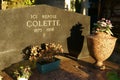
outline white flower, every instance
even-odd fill
[[[95,27],[94,29],[93,27],[94,32],[93,30],[94,33],[100,32],[104,32],[108,34],[113,35],[113,34],[110,29],[112,29],[113,25],[112,25],[111,21],[104,18],[100,19],[102,20],[97,21],[97,23],[94,23]]]
[[[0,75],[0,80],[2,80],[3,77]]]
[[[17,80],[29,80],[26,78],[22,77],[18,77]]]
[[[107,24],[105,22],[102,22],[101,21],[100,26],[105,27],[106,27]]]
[[[100,19],[103,20],[105,20],[105,18]]]
[[[111,24],[108,25],[110,29],[114,26]]]

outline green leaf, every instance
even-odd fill
[[[111,71],[113,72],[108,72],[107,75],[107,80],[120,80],[118,76],[117,72],[115,72]]]

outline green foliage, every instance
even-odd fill
[[[120,76],[119,78],[117,72],[113,71],[111,71],[107,73],[107,80],[120,80]]]
[[[35,0],[9,0],[8,2],[7,0],[8,6],[8,8],[18,8],[27,6],[32,5],[34,4]]]
[[[35,0],[24,0],[24,5],[30,5],[34,4]]]
[[[81,11],[81,0],[76,0],[75,3],[75,8],[77,13],[80,13]]]
[[[20,78],[25,78],[29,79],[29,76],[30,78],[32,71],[31,73],[31,68],[28,66],[22,67],[24,66],[20,66],[20,68],[14,72],[14,74],[18,80]]]

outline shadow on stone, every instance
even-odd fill
[[[88,74],[88,79],[93,80],[107,80],[106,77],[106,72],[109,70],[104,70],[104,71],[96,69],[92,63],[87,62],[80,60],[77,62],[81,65],[79,66],[78,67],[78,68]]]
[[[23,59],[28,60],[29,60],[29,57],[31,53],[31,47],[33,46],[30,45],[28,46],[23,49],[22,48],[22,52],[24,55]]]
[[[77,58],[80,53],[82,49],[84,40],[84,36],[82,34],[82,28],[83,30],[82,24],[78,23],[77,24],[73,26],[71,30],[71,34],[70,37],[67,38],[67,43],[69,54],[70,55],[76,58]]]
[[[64,70],[65,69],[58,68],[60,69],[57,69],[48,73],[44,74],[39,73],[37,69],[34,70],[32,75],[31,76],[29,80],[49,80],[47,79],[52,80],[84,80],[82,78],[74,74]]]

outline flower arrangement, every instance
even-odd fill
[[[98,23],[94,23],[95,28],[94,26],[93,31],[93,33],[102,32],[104,32],[108,34],[113,35],[113,34],[110,29],[112,29],[113,26],[112,25],[111,21],[107,19],[103,18],[100,20],[96,22]]]
[[[28,66],[24,66],[26,67],[21,66],[19,69],[14,72],[14,74],[17,79],[18,80],[28,80],[31,75],[31,68]]]
[[[29,60],[32,61],[37,61],[41,63],[48,63],[54,61],[55,57],[55,55],[58,55],[59,53],[63,53],[63,50],[62,45],[53,43],[47,43],[49,44],[45,43],[42,43],[40,46],[36,45],[37,46],[32,46],[30,51],[31,51],[29,55]],[[28,56],[27,53],[26,55]]]

